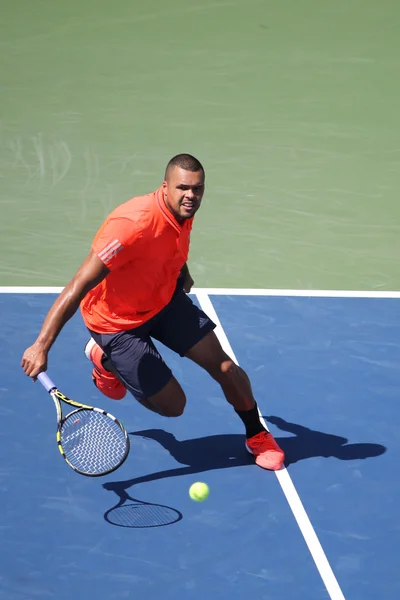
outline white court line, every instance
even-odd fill
[[[298,297],[357,298],[400,298],[400,291],[382,291],[330,290],[314,290],[292,289],[257,289],[235,288],[198,288],[194,287],[191,293],[196,294],[235,296],[237,295],[260,296],[275,296]],[[19,294],[57,294],[61,292],[64,287],[40,286],[0,286],[0,293]]]
[[[9,294],[59,294],[63,289],[63,287],[34,286],[4,286],[0,288],[0,293]]]
[[[192,293],[205,293],[208,295],[223,295],[227,296],[231,295],[266,296],[323,297],[348,298],[400,298],[400,291],[384,291],[368,290],[364,291],[350,290],[315,290],[293,289],[256,289],[234,288],[193,288]]]
[[[276,476],[306,543],[331,600],[345,600],[344,596],[334,574],[312,525],[294,485],[286,468],[283,467],[280,471],[275,471]],[[197,290],[197,297],[201,307],[208,316],[215,322],[217,326],[215,331],[225,352],[238,364],[228,339],[222,327],[213,305],[208,295],[205,291]],[[259,410],[261,422],[267,427],[266,423]]]

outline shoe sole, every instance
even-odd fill
[[[92,338],[90,338],[90,339],[87,343],[84,350],[85,355],[88,360],[91,361],[91,353],[92,349],[96,343],[94,339]]]

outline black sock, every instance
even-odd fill
[[[246,431],[246,438],[252,437],[263,431],[266,431],[266,429],[262,424],[260,420],[258,412],[257,402],[252,409],[246,411],[242,411],[234,410],[238,415],[244,424]]]

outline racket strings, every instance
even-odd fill
[[[69,415],[62,425],[60,442],[66,457],[74,469],[86,474],[100,474],[112,470],[124,459],[127,451],[127,440],[124,432],[116,421],[105,413],[83,409]]]

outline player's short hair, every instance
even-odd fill
[[[193,156],[189,154],[184,153],[174,156],[168,163],[165,172],[165,179],[167,179],[168,174],[170,170],[174,167],[178,167],[184,170],[192,172],[202,171],[204,175],[205,173],[204,168],[198,159]]]

